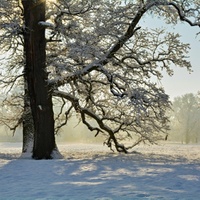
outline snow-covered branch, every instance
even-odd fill
[[[72,80],[74,80],[81,76],[83,76],[90,73],[92,71],[97,69],[101,66],[102,66],[106,65],[119,49],[133,36],[136,31],[140,29],[140,27],[136,27],[138,23],[142,16],[142,15],[147,11],[143,8],[139,10],[132,21],[124,35],[119,38],[116,43],[114,43],[105,55],[99,60],[92,63],[88,65],[83,67],[84,68],[80,70],[75,72],[74,74],[67,75],[67,76],[62,78],[62,80],[58,80],[52,81],[51,80],[50,85],[62,86],[64,83],[70,82]]]
[[[188,12],[189,14],[190,15],[190,11],[191,11],[190,9],[185,11],[184,9],[180,7],[177,3],[171,2],[169,2],[169,5],[172,6],[176,9],[181,21],[183,21],[187,23],[191,26],[196,26],[200,27],[200,23],[199,19],[200,15],[198,16],[197,17],[194,22],[190,20],[190,16],[188,17],[187,16]],[[193,11],[193,13],[198,12],[198,14],[200,14],[200,10],[198,10],[198,8],[196,9],[192,9]]]
[[[47,22],[41,21],[37,24],[45,28],[50,28],[54,29],[55,27],[55,25],[49,22]]]
[[[116,137],[115,138],[115,133],[119,132],[121,126],[122,128],[123,124],[122,123],[118,129],[119,130],[112,130],[111,127],[107,126],[104,122],[104,117],[101,118],[96,114],[88,108],[84,108],[80,106],[79,100],[75,97],[73,97],[73,96],[61,91],[54,91],[53,95],[61,97],[66,99],[70,101],[74,107],[76,111],[76,112],[80,113],[83,124],[85,124],[91,132],[92,131],[96,131],[95,137],[96,136],[100,133],[106,132],[109,134],[109,138],[106,144],[111,145],[111,144],[113,141],[117,151],[122,151],[126,153],[128,153],[127,152],[126,148],[118,143]],[[88,117],[91,118],[96,121],[99,127],[93,127],[87,120]],[[110,145],[109,147],[111,147]]]

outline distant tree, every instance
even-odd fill
[[[172,104],[172,119],[172,123],[171,127],[172,137],[173,137],[177,136],[181,141],[187,144],[190,143],[198,143],[200,138],[200,131],[199,133],[200,127],[200,100],[198,95],[195,95],[191,93],[178,97],[175,98]]]
[[[162,78],[161,70],[166,70],[168,74],[172,75],[171,64],[190,69],[191,65],[186,56],[189,46],[180,42],[180,36],[162,29],[150,30],[140,27],[140,21],[145,15],[150,13],[163,18],[168,23],[175,23],[180,20],[185,22],[192,26],[199,26],[200,3],[196,1],[181,0],[177,1],[157,0],[147,0],[143,1],[137,0],[124,3],[124,1],[112,1],[102,0],[98,1],[70,0],[59,0],[51,4],[47,4],[48,12],[45,11],[46,1],[42,0],[22,0],[23,8],[24,23],[22,27],[26,62],[25,69],[25,78],[27,78],[28,90],[35,129],[33,154],[33,158],[51,158],[52,152],[56,148],[54,134],[54,125],[52,96],[61,97],[63,102],[59,116],[63,113],[65,118],[61,126],[67,123],[69,117],[75,111],[81,120],[91,131],[95,131],[96,135],[103,134],[107,137],[105,143],[110,147],[114,146],[117,151],[124,152],[138,144],[146,141],[153,143],[163,135],[159,132],[165,132],[168,128],[168,118],[165,111],[170,105],[169,100],[163,89],[158,86],[154,80]],[[128,146],[121,144],[123,140]]]

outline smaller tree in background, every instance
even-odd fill
[[[182,143],[187,143],[185,144],[194,143],[198,143],[200,138],[200,100],[199,96],[191,93],[189,93],[182,96],[176,97],[173,102],[172,106],[171,121],[171,138],[177,140],[181,140]]]
[[[1,28],[0,37],[1,42],[0,47],[0,55],[2,59],[0,59],[0,68],[1,72],[0,77],[0,86],[2,90],[2,93],[0,101],[1,107],[1,111],[0,124],[5,126],[15,134],[17,128],[22,128],[23,132],[23,143],[22,152],[31,152],[33,145],[33,138],[34,130],[29,98],[27,87],[27,82],[24,71],[24,56],[23,47],[24,43],[23,36],[24,32],[23,25],[23,15],[22,17],[23,10],[21,6],[21,1],[15,0],[11,0],[7,1],[2,1],[0,7],[0,30]]]

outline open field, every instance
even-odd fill
[[[0,143],[0,200],[16,200],[21,199],[26,200],[63,200],[92,199],[104,200],[113,199],[122,199],[126,200],[133,199],[162,199],[198,200],[200,196],[200,145],[163,144],[156,146],[140,146],[136,147],[134,152],[126,155],[111,152],[107,147],[97,144],[59,144],[59,148],[64,157],[63,159],[55,160],[41,160],[37,161],[30,159],[29,155],[21,156],[21,143]]]

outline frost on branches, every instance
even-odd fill
[[[174,75],[171,66],[185,67],[190,71],[191,65],[187,58],[189,45],[185,44],[180,41],[180,35],[161,29],[154,30],[145,28],[140,24],[141,19],[151,14],[161,17],[165,23],[175,23],[182,21],[192,26],[200,26],[200,5],[199,1],[175,0],[177,1],[161,0],[141,0],[123,1],[113,0],[109,1],[105,0],[67,0],[58,0],[52,3],[47,3],[46,21],[39,22],[40,27],[46,28],[47,53],[48,79],[50,90],[55,98],[62,98],[62,103],[57,118],[57,131],[66,124],[72,113],[76,112],[82,122],[87,126],[89,130],[94,131],[95,135],[102,134],[107,138],[105,142],[110,148],[114,147],[118,152],[127,152],[129,149],[142,142],[147,142],[154,143],[158,140],[165,137],[165,131],[168,130],[168,118],[166,114],[167,110],[170,106],[169,98],[162,87],[156,83],[162,79],[162,71],[166,71],[170,75]]]
[[[57,1],[61,4],[54,4],[52,10],[57,9],[55,17],[48,19],[55,24],[55,29],[49,33],[50,40],[61,40],[57,47],[49,45],[49,61],[50,78],[49,83],[53,89],[53,94],[58,97],[65,99],[64,103],[68,110],[62,110],[66,117],[64,124],[66,124],[69,116],[74,112],[78,113],[82,121],[91,131],[95,131],[96,136],[103,133],[107,139],[105,143],[110,147],[114,146],[118,152],[125,152],[141,142],[148,142],[153,143],[165,136],[165,131],[168,130],[168,118],[165,113],[170,106],[169,97],[164,91],[156,82],[162,78],[161,70],[165,70],[170,75],[174,74],[170,66],[175,65],[181,67],[185,67],[190,70],[191,65],[185,56],[190,45],[181,43],[180,39],[180,35],[168,32],[161,29],[151,30],[145,29],[140,26],[140,21],[144,14],[150,12],[162,16],[168,22],[174,23],[179,19],[183,20],[190,24],[199,25],[198,21],[191,21],[193,17],[188,9],[186,1],[149,1],[132,1],[124,3],[120,1],[87,1],[84,5],[84,1]],[[95,127],[91,122],[96,121]],[[199,6],[197,10],[199,15]]]

